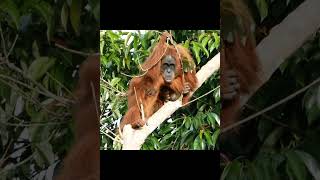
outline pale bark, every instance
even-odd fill
[[[263,82],[261,85],[268,80],[285,59],[294,53],[307,40],[320,28],[320,0],[307,0],[290,14],[278,25],[273,28],[270,33],[257,47],[257,54],[261,63],[263,71],[262,71],[261,75]],[[148,135],[152,133],[162,122],[179,108],[181,107],[181,101],[179,100],[174,102],[168,102],[153,115],[148,119],[148,125],[138,130],[132,129],[130,125],[125,125],[123,132],[123,150],[127,150],[129,149],[136,150],[140,149]],[[217,54],[214,58],[209,61],[206,65],[201,68],[197,74],[197,78],[199,79],[199,88],[203,82],[209,78],[220,66],[220,54]],[[249,94],[241,96],[241,105],[244,105],[259,87],[255,87],[257,88]]]
[[[267,81],[268,81],[271,76],[284,61],[287,58],[295,52],[298,48],[302,46],[304,42],[310,38],[320,27],[320,0],[307,0],[304,2],[292,12],[277,26],[273,27],[269,35],[264,39],[259,44],[256,49],[258,56],[262,66],[263,71],[261,75],[263,81],[262,85]],[[244,105],[248,100],[259,88],[258,86],[256,89],[249,94],[245,95],[241,97],[241,105]]]

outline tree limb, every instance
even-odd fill
[[[182,102],[179,98],[179,100],[172,102],[170,101],[166,103],[155,113],[148,119],[147,125],[146,125],[139,129],[132,129],[130,123],[124,126],[122,135],[123,141],[123,145],[122,150],[139,150],[147,137],[163,122],[178,109],[182,106]],[[220,68],[220,52],[210,60],[198,71],[196,75],[198,79],[198,85],[197,89],[216,71]]]
[[[302,46],[304,42],[310,38],[320,27],[320,13],[319,9],[320,5],[320,0],[306,0],[283,20],[281,23],[273,28],[268,36],[264,39],[259,44],[256,49],[259,60],[260,60],[263,71],[261,75],[263,81],[260,86],[262,86],[271,76],[281,64],[284,60],[294,53],[298,48]],[[248,94],[241,97],[241,105],[243,106],[249,99],[260,87],[256,87],[256,89]]]
[[[320,7],[320,0],[308,0],[304,2],[295,10],[290,14],[278,25],[273,28],[270,33],[257,47],[257,54],[261,62],[263,70],[261,74],[263,83],[259,86],[262,86],[271,76],[284,60],[292,54],[320,28],[320,12],[318,8]],[[148,126],[145,126],[138,130],[131,129],[131,125],[126,125],[123,130],[123,150],[130,150],[128,149],[138,150],[144,142],[148,135],[154,131],[161,123],[182,105],[180,100],[173,102],[168,102],[153,115],[148,119]],[[199,88],[203,83],[203,82],[211,76],[220,66],[220,54],[218,54],[213,58],[196,74],[199,81]],[[256,87],[256,89],[248,94],[241,96],[241,105],[244,105],[248,100],[260,87]]]

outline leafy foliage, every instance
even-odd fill
[[[220,164],[223,168],[222,179],[276,179],[319,179],[319,161],[320,161],[318,140],[320,136],[319,129],[320,110],[319,101],[319,90],[320,84],[318,83],[301,94],[281,105],[256,118],[244,126],[236,136],[233,136],[229,139],[232,146],[226,145],[220,148],[225,152],[229,152],[232,159],[227,159],[225,164]],[[267,83],[251,98],[244,110],[243,114],[243,118],[247,117],[279,101],[309,84],[320,77],[319,66],[319,45],[320,33],[318,32],[313,39],[307,42],[282,64]],[[264,17],[263,22],[259,24],[259,28],[267,26],[275,26],[268,20],[275,18],[274,22],[279,22],[298,5],[303,1],[296,0],[285,1],[276,0],[272,1],[264,1],[268,4],[262,12],[269,12],[266,17],[255,14],[255,20]],[[273,8],[276,3],[281,10],[277,11]],[[260,3],[259,10],[263,7]]]
[[[120,31],[100,31],[100,49],[102,57],[101,64],[101,102],[102,116],[101,120],[102,126],[101,130],[102,134],[101,145],[101,149],[119,149],[120,147],[113,144],[113,141],[106,134],[111,135],[107,130],[115,131],[122,117],[127,110],[127,104],[126,93],[131,76],[139,75],[139,66],[148,56],[160,37],[160,31],[147,31],[143,32],[137,31],[130,32]],[[201,88],[196,91],[194,97],[197,97],[215,88],[214,92],[205,97],[206,100],[200,99],[193,103],[188,107],[179,110],[175,113],[155,131],[149,136],[142,148],[145,150],[184,149],[215,149],[217,140],[219,133],[220,96],[219,89],[219,73],[215,73]],[[220,32],[215,30],[209,31],[200,31],[182,30],[180,31],[172,31],[174,39],[177,43],[181,43],[191,51],[194,58],[198,70],[209,60],[217,54],[220,43]],[[191,65],[186,65],[186,69]]]
[[[69,1],[53,0],[5,0],[0,2],[0,40],[1,44],[0,59],[0,173],[1,179],[43,179],[51,173],[69,149],[73,141],[71,109],[74,99],[71,91],[75,87],[77,67],[85,58],[57,47],[55,43],[80,51],[89,53],[98,51],[98,39],[97,28],[99,24],[99,6],[100,1],[90,1],[82,0],[82,5],[76,0]],[[75,10],[72,4],[78,3]]]

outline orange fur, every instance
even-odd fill
[[[100,124],[99,121],[100,112],[99,107],[99,102],[100,60],[99,56],[91,56],[80,66],[80,77],[75,94],[78,100],[75,106],[74,116],[75,122],[75,143],[63,161],[62,168],[55,179],[56,180],[70,180],[74,179],[81,180],[96,180],[100,179],[100,157],[99,150],[100,146],[99,129]],[[91,83],[93,84],[94,93],[92,92]]]
[[[162,96],[160,89],[165,86],[168,87],[176,93],[181,95],[184,87],[184,83],[189,83],[191,91],[195,89],[197,84],[197,79],[195,75],[195,69],[192,70],[192,72],[188,72],[183,74],[181,62],[182,59],[187,61],[193,64],[193,60],[188,49],[187,49],[180,45],[173,46],[166,43],[166,39],[171,36],[168,32],[164,32],[160,38],[160,40],[153,50],[151,54],[147,59],[142,65],[142,70],[148,70],[144,76],[140,77],[136,77],[132,79],[129,86],[128,95],[128,110],[120,124],[121,131],[125,124],[131,124],[134,129],[144,124],[146,122],[142,122],[141,115],[139,108],[141,102],[143,105],[145,118],[148,118],[164,104],[163,100],[159,97]],[[170,55],[176,59],[176,65],[175,70],[176,74],[175,78],[170,84],[166,84],[162,77],[161,72],[161,58],[167,55]],[[187,102],[189,98],[189,94],[183,95],[183,103]],[[150,91],[153,93],[149,94],[145,91]],[[180,60],[179,53],[181,58]],[[178,49],[179,54],[177,52]]]
[[[236,24],[236,18],[241,18],[243,26],[238,29],[233,29],[234,41],[231,43],[227,42],[226,37],[222,37],[221,64],[221,92],[222,94],[226,92],[228,87],[228,81],[227,77],[226,72],[230,70],[235,71],[237,75],[237,80],[240,85],[236,96],[232,100],[228,99],[229,100],[222,99],[221,122],[221,127],[223,128],[237,121],[240,111],[240,96],[249,93],[253,92],[258,85],[262,82],[259,78],[261,70],[261,66],[255,51],[255,43],[254,34],[250,30],[250,26],[254,23],[251,17],[248,9],[242,1],[222,0],[221,6],[222,12],[222,27],[225,24]],[[230,22],[230,19],[224,20],[225,16],[230,18],[230,16],[234,17],[234,22]],[[239,39],[245,36],[246,38],[245,44]],[[244,35],[237,31],[242,31],[246,33]],[[227,34],[223,32],[222,34]]]

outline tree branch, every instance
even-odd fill
[[[302,46],[304,42],[310,38],[319,29],[320,25],[320,13],[319,9],[320,5],[320,0],[306,0],[290,14],[278,25],[273,28],[268,36],[263,40],[259,44],[256,49],[258,57],[261,63],[263,70],[261,74],[262,80],[263,82],[253,91],[241,97],[241,105],[243,106],[249,99],[271,76],[283,62],[287,58],[295,52],[298,48]]]
[[[166,103],[155,113],[148,119],[148,124],[139,129],[132,129],[130,123],[124,126],[122,135],[123,141],[123,150],[139,150],[147,137],[163,122],[178,109],[182,106],[182,102],[179,98],[179,100],[172,102],[170,101]],[[220,68],[220,52],[210,60],[198,71],[196,75],[198,79],[198,85],[197,89],[216,71]]]
[[[271,76],[284,60],[292,54],[320,28],[320,12],[318,8],[320,5],[320,0],[307,0],[300,5],[297,9],[290,14],[278,25],[273,28],[270,33],[257,47],[257,54],[261,62],[263,70],[261,74],[263,82],[260,86],[262,86]],[[153,115],[148,121],[148,126],[145,126],[138,130],[131,129],[131,125],[125,125],[123,132],[123,138],[124,142],[123,146],[123,150],[134,149],[138,150],[144,142],[148,135],[169,116],[179,108],[181,107],[181,101],[179,100],[174,102],[168,102]],[[199,81],[199,88],[203,83],[203,82],[211,76],[220,66],[220,54],[218,54],[213,58],[196,74]],[[244,105],[248,100],[260,87],[256,87],[256,89],[248,94],[241,96],[241,105]],[[304,25],[301,25],[302,21]]]

